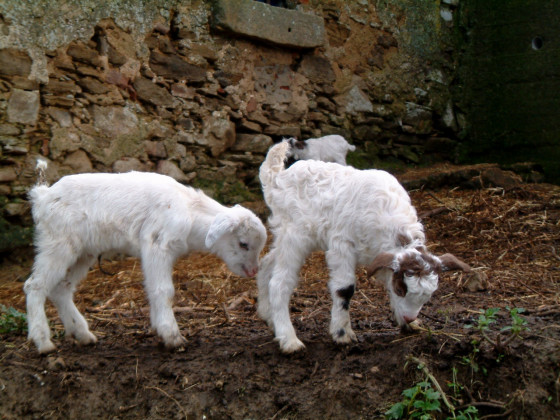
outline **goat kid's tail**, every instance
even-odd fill
[[[37,174],[37,182],[35,186],[48,186],[48,185],[46,177],[46,171],[48,166],[48,162],[44,159],[38,158],[37,161],[36,165],[35,170]]]
[[[265,160],[262,164],[259,171],[259,177],[261,184],[264,189],[271,185],[276,175],[285,170],[285,162],[289,154],[291,146],[287,140],[283,140],[283,141],[273,146],[268,152]]]

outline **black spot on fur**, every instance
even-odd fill
[[[351,285],[345,288],[341,289],[340,289],[336,292],[339,297],[343,299],[342,305],[342,309],[349,310],[350,299],[351,299],[354,294],[355,290],[355,285]]]
[[[296,162],[296,159],[292,158],[294,157],[289,157],[285,162],[285,168],[288,168]]]
[[[344,329],[339,329],[337,332],[337,334],[338,338],[342,338],[346,333]]]

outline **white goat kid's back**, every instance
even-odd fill
[[[294,138],[287,139],[291,147],[287,155],[295,160],[319,160],[325,162],[329,162],[338,163],[342,165],[346,165],[346,156],[348,152],[356,150],[355,146],[348,143],[345,138],[339,135],[329,135],[318,138],[314,138],[303,140],[298,140]]]
[[[285,141],[271,148],[259,172],[265,199],[272,212],[269,223],[274,238],[270,253],[263,258],[257,278],[259,290],[258,314],[272,326],[283,352],[292,352],[303,348],[303,343],[297,338],[289,317],[289,299],[299,279],[299,271],[309,253],[315,250],[324,250],[330,273],[329,287],[333,301],[330,329],[333,339],[339,343],[347,343],[357,338],[350,325],[349,305],[355,289],[355,269],[358,264],[372,264],[371,274],[379,272],[389,293],[392,309],[398,323],[403,326],[412,321],[437,287],[439,271],[451,268],[469,268],[464,264],[460,266],[457,259],[445,257],[439,258],[428,253],[424,245],[425,238],[422,225],[418,222],[416,212],[407,193],[394,177],[386,172],[377,170],[362,171],[346,166],[309,160],[296,162],[286,170],[282,162],[289,153],[290,144]]]
[[[257,270],[258,258],[266,240],[266,231],[261,221],[250,211],[240,206],[227,208],[198,191],[180,184],[168,176],[151,173],[130,172],[121,174],[85,174],[66,176],[50,187],[38,184],[29,192],[36,229],[36,257],[32,274],[25,284],[30,339],[34,341],[40,353],[52,352],[55,348],[51,340],[44,305],[47,297],[55,304],[68,336],[72,336],[81,344],[96,343],[96,337],[90,332],[86,321],[73,303],[73,294],[78,284],[100,254],[115,252],[123,253],[141,258],[146,290],[150,302],[152,326],[168,348],[175,348],[185,343],[177,325],[171,306],[174,290],[172,282],[172,269],[177,258],[196,250],[212,252],[222,258],[234,273],[241,276],[254,276]],[[44,167],[38,166],[40,178],[44,178]]]

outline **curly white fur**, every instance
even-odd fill
[[[356,265],[375,262],[372,272],[383,280],[389,293],[395,318],[401,326],[415,319],[420,309],[437,287],[438,273],[443,267],[442,260],[426,252],[424,232],[408,194],[395,178],[387,172],[376,170],[361,171],[347,166],[310,160],[297,162],[286,170],[283,163],[290,150],[289,142],[285,141],[272,147],[260,169],[260,177],[266,202],[272,211],[269,223],[274,239],[270,252],[262,260],[257,278],[259,290],[258,314],[271,325],[283,352],[294,352],[304,347],[303,343],[297,338],[289,316],[289,299],[298,281],[299,271],[309,253],[315,250],[324,250],[330,273],[329,287],[333,301],[330,332],[337,343],[347,343],[357,338],[351,327],[348,307],[354,290]],[[406,273],[401,273],[401,268],[406,269]]]
[[[332,162],[346,165],[346,156],[349,151],[354,151],[356,147],[350,144],[341,135],[329,135],[321,137],[303,140],[298,140],[294,138],[287,139],[291,146],[288,156],[296,160],[319,160],[325,162]]]
[[[96,173],[66,176],[50,187],[40,183],[29,192],[36,229],[35,245],[37,253],[32,274],[25,284],[29,330],[29,338],[34,341],[40,353],[52,352],[55,348],[51,338],[44,307],[47,297],[56,305],[68,336],[72,336],[81,344],[96,343],[96,337],[90,332],[86,321],[73,303],[73,294],[79,282],[100,254],[118,252],[141,258],[145,287],[150,304],[152,326],[169,349],[182,345],[185,341],[180,332],[171,307],[173,295],[172,270],[176,259],[193,251],[208,251],[221,257],[236,275],[252,277],[257,273],[258,257],[266,241],[266,230],[261,221],[250,211],[238,205],[228,209],[199,191],[185,186],[166,176],[152,173],[129,172],[121,174]],[[45,166],[38,164],[39,179],[44,179]]]

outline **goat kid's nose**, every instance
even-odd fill
[[[403,316],[404,321],[408,324],[409,324],[417,319],[416,318],[416,317]]]
[[[258,270],[258,268],[256,267],[254,268],[246,269],[245,271],[248,277],[253,277],[257,274]]]

